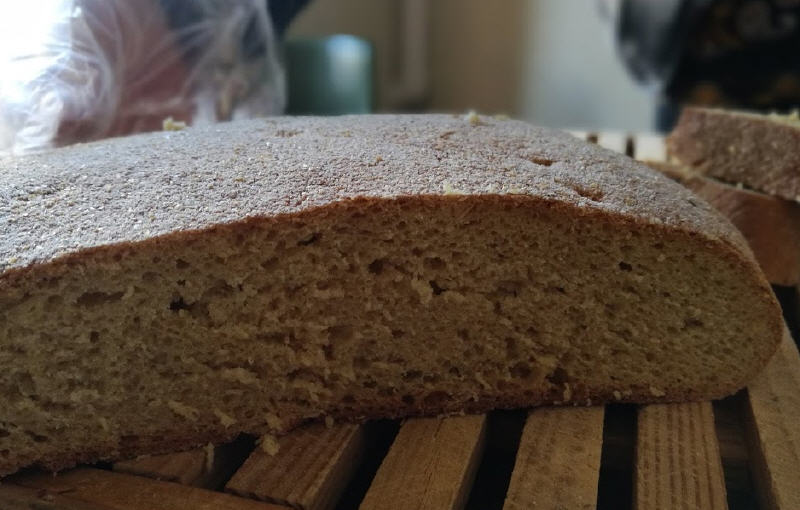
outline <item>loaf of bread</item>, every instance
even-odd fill
[[[676,126],[666,141],[671,159],[698,172],[734,185],[743,185],[748,188],[793,201],[800,201],[800,118],[796,115],[764,115],[726,110],[688,107],[683,110]]]
[[[707,201],[733,223],[746,239],[769,282],[776,285],[793,286],[800,284],[800,204],[762,193],[726,184],[720,181],[700,175],[687,168],[678,166],[671,163],[646,161],[646,164],[679,182]]]
[[[781,310],[745,242],[728,221],[688,190],[631,159],[579,141],[570,135],[509,120],[441,115],[266,119],[102,141],[0,163],[0,474],[35,465],[54,470],[78,463],[168,451],[227,440],[240,433],[281,433],[306,420],[327,416],[345,420],[466,412],[541,404],[597,404],[608,401],[661,402],[724,397],[740,388],[765,365],[782,336]]]

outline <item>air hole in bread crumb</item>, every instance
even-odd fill
[[[527,363],[523,362],[519,362],[511,367],[510,372],[511,376],[515,378],[522,379],[527,379],[531,377],[533,373],[533,371]]]
[[[403,338],[401,337],[405,336],[405,331],[403,330],[397,329],[393,329],[391,332],[392,337],[396,339]]]
[[[8,431],[4,429],[0,429],[0,438],[4,438],[10,436],[11,433]]]
[[[446,392],[442,391],[434,391],[426,396],[423,400],[423,407],[440,408],[450,397]]]
[[[437,257],[429,257],[424,259],[424,264],[427,269],[434,270],[441,270],[445,268],[446,264],[441,258]]]
[[[405,381],[410,381],[418,379],[422,377],[422,372],[418,370],[411,370],[404,372],[402,375],[402,379]]]
[[[512,337],[507,337],[504,339],[506,346],[506,353],[509,358],[515,358],[519,352],[518,347],[517,340]]]
[[[89,307],[93,307],[110,303],[120,300],[124,293],[122,292],[108,293],[99,291],[97,292],[86,292],[79,296],[76,302],[80,306]]]
[[[433,292],[433,294],[437,296],[441,294],[447,290],[439,286],[435,280],[430,280],[429,283]]]
[[[561,367],[557,367],[551,374],[545,378],[552,384],[557,385],[562,385],[569,382],[570,378],[567,372]]]
[[[298,241],[297,244],[299,246],[307,246],[312,244],[318,241],[322,237],[322,233],[313,233],[305,238]]]
[[[4,450],[0,450],[0,457],[4,457],[6,458],[10,456],[10,450],[6,449],[2,449]]]
[[[407,404],[408,405],[413,405],[415,401],[414,397],[411,395],[405,394],[407,395],[403,395],[401,399],[403,403]]]
[[[467,330],[463,329],[459,329],[458,331],[457,329],[457,335],[461,340],[465,341],[469,341],[470,339],[469,333]]]
[[[190,265],[190,264],[184,260],[179,258],[180,259],[176,259],[175,263],[175,267],[178,269],[185,269],[191,266]]]
[[[89,339],[91,343],[97,343],[99,340],[99,333],[96,331],[91,331],[89,335]]]
[[[179,296],[178,298],[171,301],[169,305],[169,309],[176,312],[180,310],[190,310],[191,306],[185,302],[182,296]]]
[[[623,261],[620,261],[619,264],[619,269],[623,271],[632,271],[632,266],[629,264]]]
[[[338,325],[327,328],[325,331],[328,337],[331,342],[339,342],[349,340],[353,338],[354,332],[352,327],[348,325]]]
[[[368,271],[372,274],[378,275],[382,273],[384,264],[384,259],[376,259],[368,265]]]
[[[689,317],[684,319],[684,329],[694,328],[699,327],[703,327],[704,325],[703,321],[700,320],[695,318]]]

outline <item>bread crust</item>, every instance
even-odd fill
[[[800,201],[800,122],[770,116],[715,109],[688,107],[682,111],[677,124],[665,142],[671,159],[700,173],[734,185],[741,184],[751,189],[793,201]]]

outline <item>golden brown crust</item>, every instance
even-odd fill
[[[800,200],[800,122],[770,116],[715,109],[688,107],[683,110],[676,126],[667,139],[667,150],[672,159],[701,173],[735,185],[740,183],[751,189],[793,201]]]

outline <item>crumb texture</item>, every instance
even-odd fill
[[[438,116],[265,120],[143,136],[83,146],[7,163],[0,192],[9,197],[1,250],[8,261],[0,287],[0,474],[35,464],[57,469],[78,462],[131,456],[225,440],[243,432],[271,437],[306,420],[326,416],[340,420],[478,411],[499,407],[615,401],[646,402],[712,398],[736,391],[768,360],[781,336],[780,310],[743,241],[711,208],[678,185],[625,158],[574,141],[571,137],[515,122]],[[23,196],[32,207],[19,208]]]

